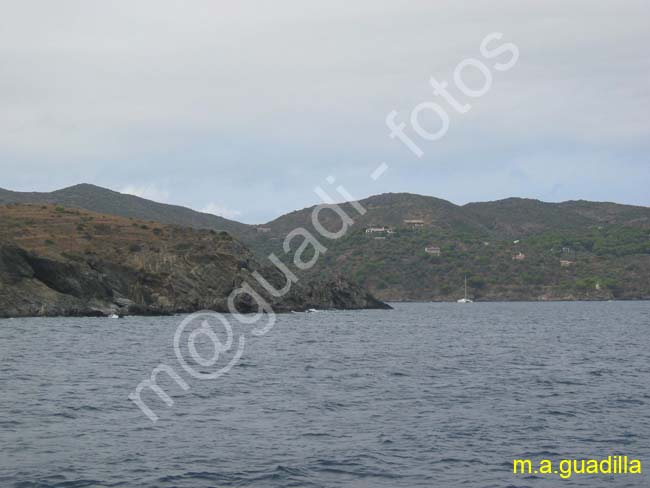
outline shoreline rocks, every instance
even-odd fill
[[[177,256],[148,256],[156,262],[167,259],[172,265],[152,271],[129,266],[128,262],[120,263],[104,260],[95,256],[75,259],[53,259],[40,256],[15,245],[2,245],[0,249],[0,317],[59,316],[161,315],[193,312],[207,309],[228,314],[227,298],[233,289],[241,285],[249,274],[234,257],[222,256],[215,260],[206,260],[206,255],[189,253],[179,260]],[[276,299],[260,292],[276,312],[304,311],[310,309],[388,309],[392,307],[375,298],[364,289],[342,278],[320,282],[296,283],[284,298]],[[246,304],[243,299],[235,302],[240,313],[257,312],[257,303]],[[266,269],[267,274],[273,274],[272,269]]]

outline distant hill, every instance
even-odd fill
[[[405,193],[388,193],[370,197],[359,201],[366,211],[361,217],[350,204],[342,204],[346,211],[355,221],[355,225],[364,227],[375,226],[408,227],[405,220],[422,220],[426,228],[461,232],[483,233],[499,237],[523,236],[550,230],[570,229],[575,230],[588,228],[595,225],[626,225],[650,228],[650,208],[609,203],[581,201],[572,201],[560,203],[549,203],[531,199],[513,198],[490,202],[472,203],[462,206],[434,197]],[[298,226],[310,226],[314,206],[286,214],[263,225],[277,234],[285,234]],[[331,223],[333,230],[338,219],[333,213],[323,211],[322,222]]]
[[[250,226],[215,215],[198,212],[185,207],[154,202],[134,195],[124,194],[90,184],[81,184],[48,193],[30,192],[17,192],[0,189],[0,204],[15,203],[37,203],[58,204],[63,206],[88,210],[94,212],[169,224],[182,225],[191,227],[226,231],[238,235],[244,234],[249,231]]]
[[[510,198],[503,200],[491,202],[472,203],[465,205],[463,209],[474,215],[489,229],[499,235],[516,236],[528,235],[551,230],[573,230],[586,229],[595,225],[628,225],[646,227],[650,227],[650,208],[611,203],[580,201],[571,201],[560,203],[548,203],[537,200],[517,198]]]
[[[401,193],[374,196],[360,201],[367,213],[360,215],[349,203],[341,206],[356,222],[345,236],[335,241],[323,242],[329,249],[312,272],[326,277],[330,272],[340,272],[362,283],[380,298],[387,300],[453,300],[462,296],[464,276],[468,277],[472,297],[485,300],[548,300],[650,298],[650,208],[586,201],[551,203],[519,198],[460,206],[432,197]],[[283,237],[293,228],[304,227],[315,233],[310,219],[314,206],[279,217],[264,225],[267,230],[250,243],[259,255],[275,252],[280,256]],[[327,229],[334,231],[340,228],[340,219],[334,213],[323,211],[321,221]],[[387,231],[365,232],[372,227],[391,229]]]
[[[313,277],[330,278],[340,273],[363,284],[379,297],[386,300],[452,300],[461,296],[464,278],[468,276],[471,294],[479,300],[531,300],[637,298],[650,298],[650,208],[603,202],[574,201],[553,203],[517,198],[459,206],[439,198],[405,193],[386,193],[359,201],[367,212],[360,216],[350,202],[340,205],[355,222],[348,233],[336,241],[323,241],[328,250],[308,274]],[[250,247],[263,263],[270,252],[288,258],[282,249],[283,240],[290,231],[302,226],[316,234],[311,221],[313,207],[291,212],[260,226],[251,226],[176,206],[157,203],[90,185],[78,185],[51,193],[20,193],[0,190],[0,202],[48,202],[104,213],[193,227],[227,231]],[[334,232],[340,228],[340,218],[332,211],[322,211],[320,222]],[[366,229],[382,227],[391,231],[366,233]]]
[[[343,209],[354,219],[356,227],[382,226],[380,225],[397,227],[405,225],[404,220],[423,220],[427,227],[442,229],[455,229],[476,232],[487,231],[487,227],[471,213],[467,212],[461,207],[447,201],[433,197],[403,193],[389,193],[369,197],[359,202],[366,211],[365,215],[361,215],[349,204],[343,204]],[[298,226],[311,227],[311,216],[314,206],[286,214],[264,225],[265,228],[269,228],[276,234],[286,234]],[[332,211],[322,211],[321,220],[325,226],[333,231],[338,230],[340,220]]]

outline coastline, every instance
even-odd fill
[[[424,301],[412,300],[382,302],[387,306],[385,307],[337,308],[327,308],[315,309],[311,308],[291,309],[283,309],[273,310],[277,314],[308,313],[311,309],[320,312],[343,312],[373,310],[382,310],[386,311],[395,310],[393,305],[408,304],[457,304],[457,301],[447,300]],[[546,303],[550,304],[559,303],[639,303],[650,302],[650,297],[640,299],[562,299],[542,300],[477,300],[472,303],[493,304],[531,304]],[[29,318],[110,318],[106,313],[97,311],[88,313],[46,314],[5,315],[0,312],[0,320],[22,319]],[[119,318],[138,317],[169,317],[186,315],[199,312],[204,309],[189,309],[170,312],[156,312],[130,313],[119,314]],[[223,309],[209,309],[211,311],[228,315],[230,311]],[[254,312],[245,312],[241,315],[252,315]]]

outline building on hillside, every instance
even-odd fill
[[[560,258],[561,262],[563,261],[569,264],[565,264],[562,266],[570,266],[570,265],[575,263],[576,261],[577,255],[576,251],[569,247],[564,247],[563,246],[562,251]]]
[[[256,227],[256,231],[259,233],[267,233],[271,231],[271,228],[267,227],[263,227],[259,226],[260,227]]]
[[[387,227],[381,226],[383,227],[370,227],[365,229],[366,234],[383,233],[390,233],[390,229]]]
[[[435,256],[439,256],[441,255],[441,251],[440,247],[436,246],[428,246],[424,249],[427,254],[430,254]]]
[[[520,252],[518,254],[514,255],[512,259],[518,261],[523,261],[526,259],[526,255],[524,253]]]
[[[561,259],[560,262],[561,267],[569,267],[575,264],[575,261],[568,260],[566,259]]]
[[[405,219],[404,222],[407,226],[414,228],[419,228],[424,227],[425,223],[423,220],[415,219]]]

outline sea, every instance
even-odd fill
[[[117,487],[186,488],[215,487],[442,487],[522,488],[527,487],[650,487],[650,308],[650,302],[563,302],[559,303],[396,303],[391,311],[322,311],[265,316],[258,323],[244,324],[230,315],[106,318],[28,318],[0,320],[0,487],[31,488]],[[556,470],[562,460],[602,459],[619,455],[642,462],[642,474],[560,474],[513,473],[514,459],[550,460]]]

